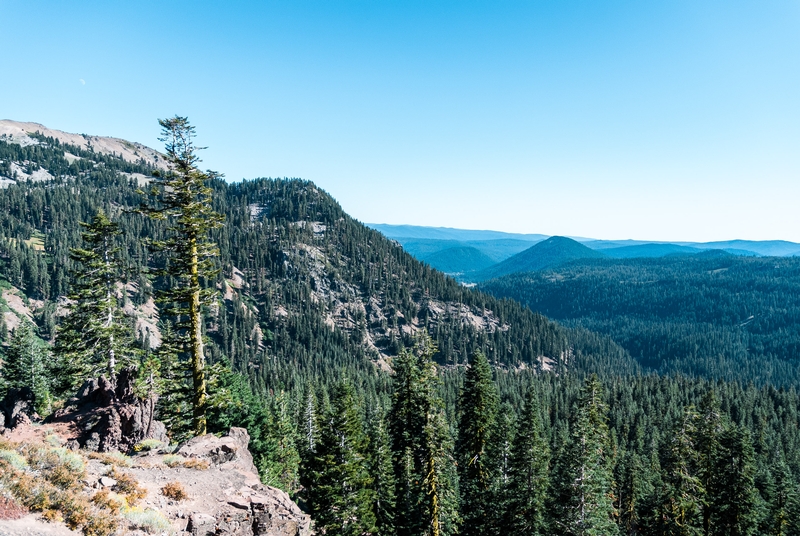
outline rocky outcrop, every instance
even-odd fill
[[[129,451],[142,440],[151,438],[167,442],[166,427],[154,417],[155,398],[143,400],[134,395],[133,385],[135,369],[127,369],[120,372],[115,385],[104,377],[86,381],[79,390],[76,396],[68,400],[66,406],[54,414],[50,420],[55,423],[62,422],[73,422],[78,431],[78,436],[70,441],[68,446],[72,448],[83,448],[91,451],[108,452],[117,450],[122,451]]]
[[[175,469],[168,477],[162,473],[158,477],[173,479],[185,486],[191,498],[187,503],[160,505],[160,509],[183,530],[183,536],[307,536],[311,534],[310,520],[284,491],[261,484],[248,447],[250,437],[244,428],[232,428],[227,436],[220,437],[206,435],[193,438],[179,448],[175,454],[186,459],[204,460],[210,464],[209,468],[202,471],[183,469]],[[146,483],[149,477],[147,472],[133,469],[140,481]]]
[[[27,424],[40,419],[34,410],[35,397],[30,388],[25,387],[20,389],[16,388],[10,389],[0,403],[0,433],[4,433],[7,429],[12,430],[18,426],[23,424]]]

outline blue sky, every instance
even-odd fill
[[[688,240],[800,238],[800,1],[606,1],[316,1],[142,2],[0,0],[0,118],[37,122],[65,131],[122,137],[159,148],[157,117],[188,115],[205,146],[204,164],[234,180],[267,175],[308,178],[335,196],[349,213],[365,222],[426,225],[619,239]]]

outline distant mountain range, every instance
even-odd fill
[[[653,242],[633,240],[602,240],[580,237],[551,237],[539,234],[523,234],[486,230],[474,230],[406,225],[365,224],[401,244],[405,250],[418,259],[441,271],[449,274],[464,282],[476,282],[517,272],[546,269],[571,260],[605,257],[620,259],[637,258],[656,258],[674,255],[694,255],[709,251],[718,251],[737,256],[800,256],[800,244],[783,240],[763,241],[735,240],[700,243],[690,242]]]

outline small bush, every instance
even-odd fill
[[[125,504],[125,499],[120,497],[106,489],[103,489],[92,495],[91,502],[101,508],[105,508],[115,514],[119,513]]]
[[[147,496],[147,491],[139,486],[137,480],[133,475],[119,471],[114,467],[108,475],[116,481],[116,483],[113,487],[114,491],[124,495],[128,503],[132,506],[136,504],[140,500]]]
[[[164,455],[162,459],[162,462],[169,467],[175,467],[182,466],[185,459],[181,456],[172,454]]]
[[[210,467],[210,463],[206,460],[195,458],[190,458],[183,462],[183,467],[190,469],[202,470],[206,470]]]
[[[14,450],[2,449],[4,450],[0,450],[0,460],[6,460],[10,465],[16,469],[23,470],[27,468],[28,464],[25,458]]]
[[[159,511],[151,509],[143,510],[132,508],[123,514],[126,519],[136,528],[154,534],[166,531],[170,531],[172,527],[168,520]]]
[[[131,457],[119,452],[115,451],[113,452],[108,452],[104,453],[92,452],[88,454],[88,458],[97,460],[104,464],[112,466],[118,466],[131,467],[132,465]]]
[[[161,488],[161,493],[166,497],[177,501],[181,501],[189,498],[189,497],[185,489],[181,483],[176,481],[168,483]]]
[[[54,434],[50,433],[52,434],[48,434],[45,438],[45,442],[54,447],[60,447],[63,445],[63,441],[58,435]]]
[[[133,449],[136,452],[148,451],[158,449],[165,445],[164,443],[158,440],[154,439],[145,439],[139,443],[134,446]]]

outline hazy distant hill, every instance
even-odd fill
[[[511,233],[488,230],[470,230],[450,228],[407,225],[396,225],[367,223],[366,226],[377,230],[389,238],[395,239],[402,238],[409,239],[413,238],[420,239],[453,240],[462,241],[511,239],[536,242],[546,239],[548,235]]]
[[[601,258],[605,256],[603,253],[593,250],[570,238],[556,236],[538,243],[524,251],[504,261],[479,272],[472,274],[469,278],[473,281],[482,281],[514,273],[540,270],[578,259],[584,259]]]
[[[401,244],[405,250],[418,259],[425,261],[433,255],[454,248],[475,248],[498,264],[527,249],[532,245],[545,239],[547,235],[506,233],[497,231],[439,228],[409,225],[366,224]],[[593,250],[597,250],[614,258],[654,258],[672,255],[689,255],[708,250],[721,250],[737,256],[790,256],[800,254],[800,244],[784,241],[757,241],[737,240],[702,243],[686,242],[657,242],[637,240],[602,240],[574,237],[573,240]],[[447,261],[448,273],[459,274],[460,280],[471,280],[468,276],[474,268],[473,258],[462,255],[465,264],[456,265],[458,257],[451,253],[442,255]]]
[[[661,257],[669,255],[684,254],[689,255],[698,253],[702,250],[696,248],[671,244],[649,243],[651,244],[645,244],[603,249],[601,250],[603,254],[613,258],[640,258]]]
[[[423,258],[422,260],[438,270],[450,274],[458,274],[464,272],[471,272],[481,270],[495,264],[495,261],[474,247],[465,246],[451,248],[437,252],[429,256]]]

